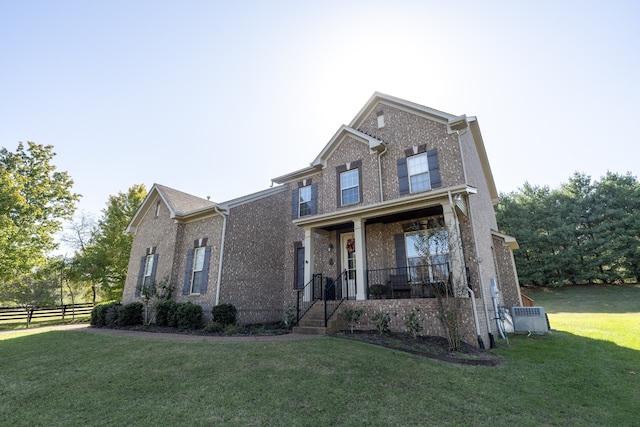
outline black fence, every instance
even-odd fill
[[[94,305],[90,303],[84,303],[82,304],[67,304],[58,306],[42,307],[31,306],[27,307],[0,307],[0,322],[14,322],[23,321],[28,323],[35,319],[41,320],[72,319],[78,316],[85,316],[90,315]]]

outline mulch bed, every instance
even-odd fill
[[[452,363],[470,365],[495,366],[504,360],[490,351],[481,349],[463,342],[461,351],[457,352],[450,351],[447,339],[443,337],[427,336],[419,336],[414,338],[407,334],[397,333],[380,334],[377,330],[373,331],[363,331],[345,332],[333,335],[336,337],[358,341],[420,356],[447,362]]]

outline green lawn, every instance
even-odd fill
[[[555,324],[572,306],[563,301],[563,311],[557,313],[552,294],[546,300],[530,295],[549,312],[554,331],[551,335],[511,336],[509,348],[503,340],[496,351],[507,360],[497,367],[453,365],[351,341],[327,337],[291,342],[267,343],[235,343],[175,342],[100,335],[83,332],[54,332],[26,335],[16,332],[0,335],[0,424],[15,426],[45,425],[50,426],[119,425],[138,426],[195,425],[277,425],[288,426],[345,425],[578,426],[637,426],[640,395],[640,349],[623,332],[640,312],[616,312],[624,317],[606,327],[614,329],[609,337],[592,336],[580,325],[573,327],[568,316],[561,328]],[[567,299],[589,298],[589,288]],[[607,304],[621,304],[613,291]],[[565,291],[555,291],[558,301],[565,298]],[[594,321],[597,332],[607,328]],[[631,294],[637,301],[640,293],[635,290]],[[573,312],[585,313],[579,306]]]
[[[595,339],[609,341],[633,349],[640,350],[640,285],[608,286],[598,285],[555,288],[547,288],[527,290],[522,292],[534,299],[536,306],[543,306],[548,315],[552,329],[570,332],[576,335]]]

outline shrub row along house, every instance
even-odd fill
[[[342,125],[309,166],[272,179],[272,188],[222,203],[214,203],[155,183],[126,230],[134,238],[123,299],[124,303],[139,300],[149,284],[168,284],[174,287],[172,299],[200,304],[207,315],[215,304],[230,303],[237,307],[239,321],[246,324],[280,321],[286,311],[298,310],[301,325],[320,313],[325,326],[340,327],[339,313],[350,308],[363,308],[359,328],[372,328],[374,313],[390,313],[390,329],[403,330],[404,320],[411,311],[417,312],[427,335],[445,335],[438,308],[444,299],[457,301],[459,330],[469,343],[483,345],[496,331],[493,299],[506,308],[522,304],[512,251],[518,247],[515,239],[498,232],[493,207],[499,200],[476,117],[453,115],[376,92],[348,125]]]

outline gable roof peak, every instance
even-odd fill
[[[149,194],[155,189],[168,207],[171,212],[172,216],[179,215],[183,215],[193,211],[209,207],[213,207],[217,204],[209,200],[162,185],[158,184],[154,184]]]
[[[433,120],[446,124],[451,120],[459,119],[459,116],[448,113],[406,100],[376,91],[354,118],[349,125],[351,128],[360,128],[363,121],[379,103],[387,104],[397,108],[403,109],[413,113],[426,116]]]

